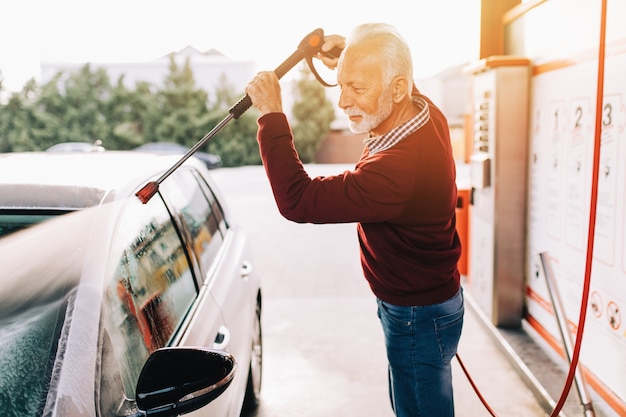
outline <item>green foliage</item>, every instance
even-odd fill
[[[206,145],[206,152],[217,154],[221,156],[223,166],[230,167],[248,165],[260,165],[261,161],[256,139],[257,127],[256,120],[258,116],[256,109],[252,108],[241,116],[224,127],[215,138]],[[223,78],[215,92],[215,100],[210,107],[204,131],[208,132],[228,115],[228,110],[241,99],[242,95],[236,95]]]
[[[146,137],[150,137],[151,129],[159,120],[155,97],[152,86],[148,83],[142,82],[137,84],[134,91],[130,91],[124,87],[123,78],[120,78],[113,89],[112,94],[107,106],[107,112],[112,116],[109,118],[112,128],[105,147],[112,149],[128,149],[136,147],[144,143]]]
[[[28,81],[20,92],[7,95],[0,82],[0,97],[7,97],[0,105],[0,152],[39,151],[61,142],[93,142],[100,139],[106,149],[131,149],[148,142],[174,142],[192,147],[228,115],[228,110],[243,96],[235,94],[224,76],[220,81],[220,86],[211,94],[196,87],[189,61],[179,66],[171,56],[168,74],[161,88],[145,82],[139,82],[131,89],[125,86],[124,77],[111,81],[104,69],[92,69],[88,63],[75,72],[62,71],[41,87],[34,80]],[[319,144],[326,136],[334,116],[332,106],[326,99],[323,89],[305,68],[296,87],[296,101],[293,111],[296,121],[294,128],[296,146],[304,163],[313,161]],[[258,114],[253,107],[236,120],[232,120],[201,150],[220,155],[224,166],[256,165],[261,163],[256,140]]]
[[[191,146],[201,137],[202,119],[206,111],[207,93],[195,88],[195,80],[187,60],[183,68],[179,68],[171,57],[169,75],[165,78],[164,88],[156,94],[156,101],[161,117],[157,125],[153,126],[154,130],[150,141],[161,141],[181,143]]]
[[[235,98],[224,77],[212,103],[208,102],[208,92],[196,87],[192,71],[188,61],[180,67],[171,56],[168,76],[160,89],[146,82],[138,82],[133,89],[126,88],[122,77],[112,83],[104,69],[92,70],[89,63],[75,72],[60,71],[53,79],[39,87],[34,80],[28,82],[20,92],[7,95],[0,82],[0,97],[8,97],[0,106],[0,152],[31,151],[43,150],[57,143],[73,141],[80,142],[93,142],[100,139],[107,150],[131,149],[148,142],[175,142],[191,147],[228,114],[227,102],[232,104],[241,97]],[[261,164],[256,141],[256,117],[247,114],[228,124],[205,149],[209,152],[220,154],[224,166],[234,166],[247,164]]]
[[[301,77],[296,83],[294,87],[294,95],[295,99],[292,111],[295,121],[292,128],[294,136],[294,143],[302,162],[307,163],[314,162],[316,154],[322,142],[328,135],[330,131],[330,125],[335,118],[335,113],[332,103],[327,99],[324,88],[315,78],[308,67],[302,64],[300,73]]]

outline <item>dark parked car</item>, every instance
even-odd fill
[[[259,277],[253,272],[247,238],[225,207],[204,165],[191,158],[159,185],[158,192],[144,205],[134,194],[148,182],[154,180],[175,163],[179,157],[128,152],[109,151],[92,153],[24,153],[0,154],[0,286],[0,409],[3,416],[112,416],[175,415],[191,412],[196,416],[238,417],[244,407],[258,404],[262,368],[261,291]]]
[[[137,151],[164,154],[176,154],[181,156],[187,153],[191,149],[181,144],[170,142],[152,142],[141,145],[133,150]],[[221,156],[204,152],[196,151],[193,156],[201,160],[205,164],[208,169],[214,169],[222,166]]]

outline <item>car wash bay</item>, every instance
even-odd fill
[[[262,166],[234,168],[221,168],[212,172],[226,200],[250,234],[255,258],[253,263],[260,273],[264,292],[263,320],[264,336],[264,368],[261,404],[256,413],[247,417],[293,416],[310,417],[323,415],[377,417],[393,416],[387,396],[386,361],[381,329],[376,314],[376,303],[360,271],[355,224],[329,225],[296,224],[283,219],[277,210]],[[467,369],[494,411],[501,416],[546,416],[547,412],[491,335],[482,318],[474,310],[469,299],[459,353]],[[489,416],[455,359],[453,363],[457,416]],[[350,165],[308,165],[310,175],[328,175],[350,169]]]

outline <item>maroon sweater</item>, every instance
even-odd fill
[[[305,171],[293,145],[291,131],[284,113],[270,113],[259,118],[258,141],[262,158],[280,213],[287,219],[302,223],[335,223],[358,222],[357,227],[363,272],[374,294],[384,301],[397,305],[428,305],[442,302],[454,296],[460,287],[460,274],[456,266],[462,249],[456,230],[455,208],[457,200],[456,175],[447,122],[441,111],[429,101],[430,119],[425,125],[390,148],[372,155],[365,149],[354,170],[331,176],[312,178]]]

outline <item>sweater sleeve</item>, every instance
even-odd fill
[[[355,170],[342,172],[336,175],[311,178],[306,172],[294,146],[292,134],[286,116],[282,113],[271,113],[260,117],[258,121],[259,129],[257,138],[261,156],[280,213],[286,218],[296,222],[325,223],[367,222],[388,220],[402,211],[407,198],[405,190],[414,188],[400,183],[397,181],[412,181],[409,177],[400,175],[393,169],[401,169],[377,164],[357,164]]]

